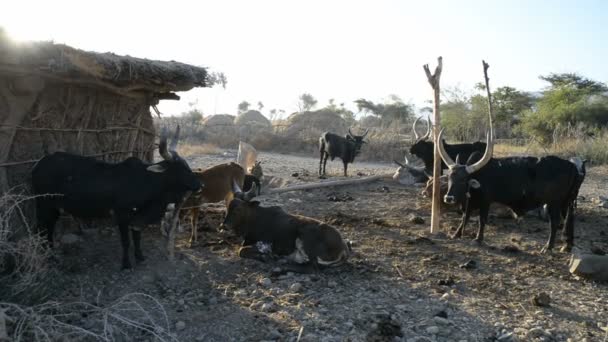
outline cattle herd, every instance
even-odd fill
[[[159,151],[162,161],[150,164],[133,157],[118,163],[108,163],[91,158],[60,152],[49,155],[40,160],[32,171],[33,191],[38,194],[36,206],[39,231],[46,234],[49,245],[53,246],[54,226],[62,210],[78,218],[90,219],[112,217],[119,229],[122,247],[122,268],[132,268],[129,254],[130,240],[133,240],[135,261],[142,262],[144,258],[141,248],[141,226],[160,222],[170,204],[182,203],[180,219],[190,216],[192,227],[190,246],[196,244],[199,212],[202,204],[225,201],[226,213],[222,227],[232,231],[244,240],[238,256],[266,261],[278,256],[290,261],[288,269],[298,272],[317,272],[322,267],[342,265],[351,253],[351,243],[343,238],[336,228],[312,218],[291,214],[276,206],[266,208],[252,198],[260,194],[260,181],[237,163],[225,163],[208,168],[191,170],[187,163],[176,151],[180,131],[178,126],[169,147],[165,128],[161,133]],[[446,174],[441,177],[444,204],[457,206],[462,214],[462,220],[453,237],[460,237],[473,212],[479,212],[479,226],[475,240],[481,242],[484,237],[484,227],[487,222],[490,205],[496,203],[507,207],[517,216],[544,207],[547,211],[551,228],[549,238],[542,251],[549,251],[554,247],[557,230],[561,225],[566,239],[563,251],[569,251],[573,245],[574,217],[578,193],[585,176],[585,161],[577,157],[567,160],[554,156],[493,158],[493,130],[490,114],[489,129],[486,143],[448,144],[443,141],[443,130],[438,134],[439,151]],[[324,179],[327,159],[338,157],[342,160],[346,177],[347,167],[360,152],[367,134],[355,135],[349,130],[345,137],[328,132],[323,133],[319,140],[320,159],[319,176]],[[414,182],[432,182],[434,144],[429,138],[431,134],[431,121],[427,121],[427,132],[421,138],[416,131],[418,118],[412,127],[415,137],[409,152],[424,162],[423,168],[413,166],[406,156],[404,164],[396,161],[399,166],[394,178],[399,180],[407,175]]]

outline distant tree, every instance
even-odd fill
[[[257,106],[258,106],[258,110],[261,112],[264,107],[264,104],[260,101],[258,101]]]
[[[554,89],[562,87],[570,87],[590,93],[599,93],[608,91],[608,87],[604,83],[595,81],[574,73],[552,73],[548,75],[543,75],[539,76],[540,79],[550,83],[550,89]]]
[[[242,101],[238,106],[238,114],[243,113],[249,110],[250,104],[250,103],[246,101]]]
[[[308,93],[303,93],[305,94],[300,95],[299,100],[298,107],[299,105],[299,111],[302,112],[309,111],[315,107],[318,102],[312,95]]]
[[[192,109],[183,114],[184,118],[188,121],[193,124],[198,124],[203,118],[203,112],[197,109]]]
[[[412,105],[404,103],[397,95],[390,95],[388,103],[377,103],[361,98],[354,101],[359,111],[364,113],[368,113],[377,116],[381,119],[384,126],[387,126],[396,121],[405,122],[414,116],[414,109]]]
[[[273,121],[277,119],[278,113],[277,109],[272,109],[269,111],[269,115],[270,121]]]

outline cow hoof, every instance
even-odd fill
[[[568,245],[563,246],[560,250],[560,252],[565,253],[570,253],[572,250],[572,246]]]
[[[121,270],[123,271],[127,270],[131,270],[132,268],[132,266],[130,262],[126,263],[123,262]]]
[[[483,243],[483,239],[482,239],[477,238],[473,239],[471,243],[474,245],[479,246],[481,246]]]
[[[552,247],[546,246],[546,245],[541,249],[540,253],[543,254],[551,254],[552,251]]]
[[[455,233],[448,236],[450,237],[448,238],[453,239],[458,239],[462,238],[462,233]]]
[[[137,263],[141,263],[145,261],[147,259],[141,254],[137,255],[135,255],[135,258]]]
[[[189,248],[193,248],[197,246],[198,246],[198,242],[196,241],[189,241],[187,247]]]

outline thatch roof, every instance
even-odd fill
[[[234,122],[237,125],[256,124],[260,124],[264,126],[271,127],[271,122],[262,114],[258,111],[254,110],[249,110],[249,111],[239,114],[236,118]]]
[[[234,124],[235,118],[233,115],[225,114],[217,114],[208,117],[203,120],[203,125],[208,126],[231,126]]]
[[[319,134],[325,131],[330,131],[339,134],[345,134],[348,128],[346,121],[335,112],[327,110],[319,110],[311,112],[295,113],[289,116],[287,121],[288,123],[287,134],[289,135],[300,134],[305,131],[307,131],[307,135],[318,138]]]
[[[160,99],[180,99],[172,92],[179,91],[186,91],[196,87],[203,87],[210,86],[213,82],[205,68],[193,66],[173,61],[158,61],[126,56],[121,56],[111,53],[98,53],[80,50],[61,44],[56,44],[52,42],[33,42],[17,43],[10,40],[0,32],[0,73],[4,74],[25,75],[32,75],[67,83],[72,83],[102,88],[131,97],[139,97],[151,94]]]

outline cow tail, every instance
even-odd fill
[[[571,183],[570,188],[568,194],[568,210],[573,212],[569,213],[574,215],[574,208],[576,208],[577,200],[579,191],[585,176],[580,174],[577,167],[573,164],[572,169],[575,171],[571,173],[570,185]]]

